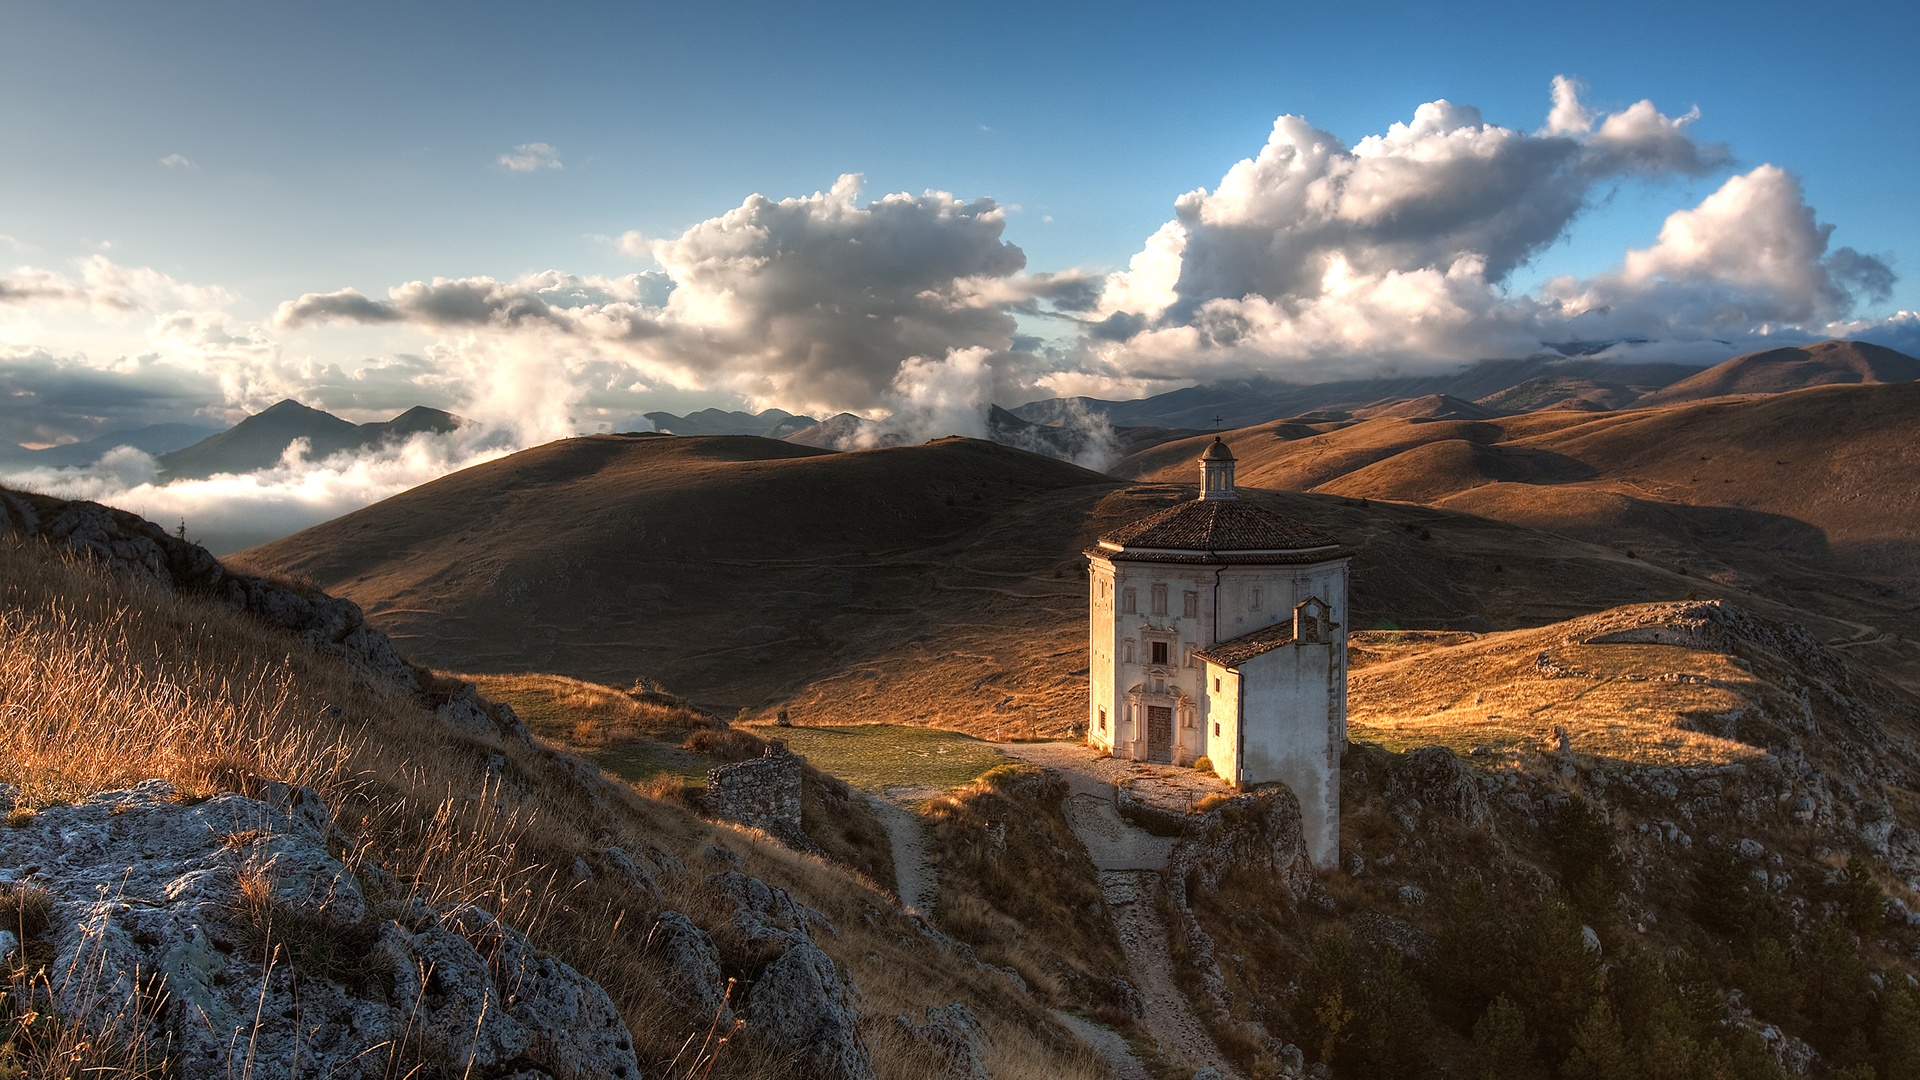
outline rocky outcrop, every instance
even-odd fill
[[[1313,878],[1313,866],[1307,854],[1298,800],[1284,785],[1277,785],[1225,801],[1191,820],[1186,834],[1174,845],[1166,871],[1170,889],[1183,898],[1190,889],[1217,890],[1220,876],[1229,869],[1262,871],[1297,897],[1302,895]]]
[[[833,926],[820,912],[795,902],[788,893],[738,871],[724,871],[705,879],[710,892],[733,909],[732,928],[747,949],[761,954],[777,952],[777,956],[764,967],[748,991],[742,1011],[750,1029],[780,1051],[798,1054],[818,1080],[874,1080],[874,1067],[858,1021],[858,986],[813,942],[812,928],[833,934]]]
[[[723,972],[719,951],[712,938],[684,915],[675,911],[666,911],[659,916],[648,936],[647,946],[662,962],[666,970],[662,988],[674,1004],[702,1019],[709,1019],[717,1030],[725,1032],[733,1026],[734,1016],[729,999],[731,987]]]
[[[722,765],[709,770],[704,806],[714,816],[762,830],[799,850],[813,850],[815,845],[802,829],[802,788],[804,759],[788,750],[783,742],[770,740],[763,757]]]
[[[1424,812],[1440,815],[1474,828],[1489,827],[1491,816],[1475,775],[1452,750],[1441,746],[1430,746],[1408,752],[1389,772],[1386,791],[1389,799],[1401,804],[1415,815]]]
[[[1192,911],[1189,898],[1196,892],[1215,892],[1222,876],[1231,870],[1264,872],[1278,891],[1296,904],[1315,887],[1313,866],[1306,847],[1301,811],[1293,793],[1282,784],[1218,804],[1195,820],[1187,833],[1173,847],[1165,873],[1165,887],[1179,935],[1185,940],[1188,960],[1199,977],[1200,986],[1194,1004],[1200,1016],[1216,1029],[1234,1023],[1228,1010],[1230,994],[1218,965],[1215,943]],[[1248,1023],[1241,1036],[1277,1058],[1288,1048],[1259,1024]]]
[[[240,1074],[375,1076],[404,1074],[418,1061],[436,1061],[468,1076],[495,1077],[535,1070],[558,1076],[639,1078],[628,1030],[604,989],[533,947],[519,931],[477,907],[434,909],[420,900],[371,896],[338,859],[345,843],[325,805],[309,790],[270,783],[260,800],[226,793],[189,806],[160,781],[40,811],[20,828],[0,829],[0,879],[9,889],[43,889],[50,901],[48,979],[55,1009],[72,1018],[110,1016],[135,1001],[162,1002],[158,1023],[185,1078]]]
[[[947,1006],[930,1006],[925,1009],[925,1024],[916,1025],[905,1015],[895,1016],[895,1023],[924,1056],[930,1069],[929,1080],[990,1080],[982,1058],[992,1044],[983,1027],[973,1013],[961,1003]]]
[[[268,624],[292,632],[311,648],[338,656],[368,679],[394,682],[416,691],[420,686],[386,634],[369,625],[357,604],[318,591],[229,572],[206,548],[170,533],[140,516],[87,501],[73,501],[0,489],[0,528],[65,546],[119,574],[168,589],[211,596],[248,611]]]

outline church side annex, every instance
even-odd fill
[[[1090,551],[1090,662],[1089,743],[1112,756],[1185,766],[1207,757],[1220,776],[1239,787],[1282,781],[1301,803],[1308,851],[1318,867],[1332,867],[1338,858],[1339,759],[1346,739],[1346,614],[1350,551],[1331,536],[1239,499],[1234,486],[1235,457],[1218,437],[1200,458],[1200,496],[1143,518],[1102,537]]]

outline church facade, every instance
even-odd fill
[[[1301,803],[1308,850],[1317,866],[1332,867],[1338,858],[1339,756],[1345,744],[1347,587],[1351,552],[1332,537],[1238,498],[1234,483],[1235,458],[1218,437],[1202,455],[1200,497],[1130,523],[1105,536],[1090,550],[1090,688],[1088,742],[1112,756],[1184,766],[1206,756],[1220,776],[1238,786],[1285,782]]]

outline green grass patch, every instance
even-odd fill
[[[705,783],[708,770],[719,763],[707,755],[683,749],[679,746],[646,739],[622,740],[590,756],[595,763],[630,783],[643,783],[664,775],[669,775],[690,783]]]
[[[1008,761],[993,745],[958,732],[917,726],[876,724],[838,727],[781,727],[757,724],[752,729],[763,738],[784,740],[792,751],[806,756],[810,764],[857,787],[876,792],[895,786],[950,788],[962,786]]]

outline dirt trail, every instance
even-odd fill
[[[1056,1011],[1053,1016],[1102,1057],[1113,1071],[1116,1080],[1153,1080],[1151,1074],[1135,1055],[1124,1038],[1108,1028],[1072,1014]]]
[[[870,805],[888,833],[893,854],[899,902],[904,909],[930,918],[937,901],[937,876],[929,862],[926,837],[920,817],[914,810],[912,801],[896,798],[890,789],[887,797],[870,796]]]
[[[1006,753],[1058,770],[1071,788],[1065,808],[1070,825],[1085,845],[1096,870],[1136,984],[1146,1002],[1142,1023],[1167,1058],[1197,1065],[1213,1065],[1227,1080],[1237,1080],[1238,1074],[1220,1052],[1177,986],[1167,930],[1154,899],[1158,873],[1166,864],[1175,840],[1154,836],[1125,822],[1114,805],[1110,776],[1126,770],[1126,763],[1096,756],[1078,744],[1010,744],[1002,748]],[[1124,1064],[1110,1055],[1104,1043],[1089,1039],[1121,1076]]]

